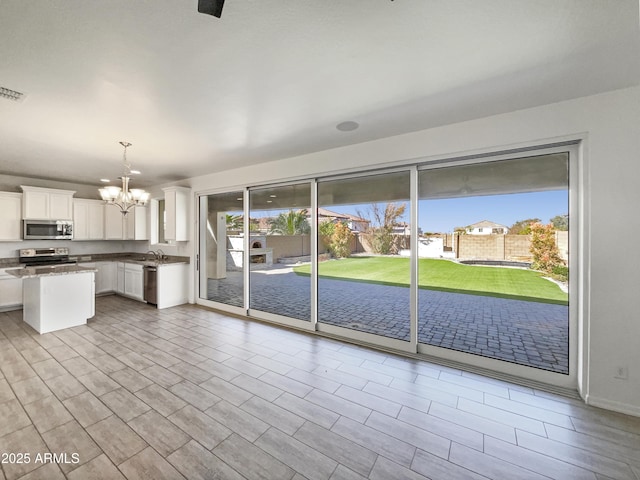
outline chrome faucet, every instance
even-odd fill
[[[153,257],[153,259],[157,261],[158,259],[158,254],[155,252],[151,250],[149,250],[145,255],[151,254]]]
[[[159,260],[165,260],[168,258],[166,254],[160,249],[159,248],[156,252],[157,258]]]

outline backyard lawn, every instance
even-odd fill
[[[569,296],[554,283],[541,277],[540,273],[530,270],[508,268],[465,265],[446,260],[434,259],[419,259],[419,288],[452,292],[567,305]],[[322,262],[318,265],[320,277],[401,286],[409,286],[409,259],[402,257],[354,257],[345,259]],[[310,264],[293,267],[296,273],[302,275],[310,275]]]

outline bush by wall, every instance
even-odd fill
[[[538,270],[552,274],[555,267],[565,265],[561,257],[555,239],[555,229],[552,224],[544,225],[540,223],[531,223],[531,243],[530,250],[533,257],[532,268]]]

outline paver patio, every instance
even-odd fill
[[[420,289],[418,301],[418,341],[422,343],[484,356],[565,374],[568,374],[568,306]],[[318,282],[318,322],[409,341],[409,288],[343,280],[320,278]],[[276,268],[270,270],[252,271],[250,304],[253,309],[310,321],[310,277],[296,275],[291,268]],[[220,280],[208,279],[208,299],[242,307],[242,273],[230,271],[228,277]]]

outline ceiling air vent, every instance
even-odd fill
[[[20,92],[3,87],[0,87],[0,98],[2,98],[15,101],[21,101],[23,98],[25,94]]]

